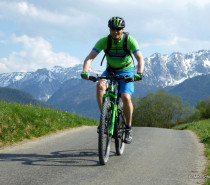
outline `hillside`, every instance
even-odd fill
[[[66,112],[48,108],[31,106],[22,105],[13,103],[9,103],[0,101],[1,118],[0,121],[0,147],[12,143],[35,137],[39,137],[59,130],[87,125],[96,125],[98,124],[95,120],[89,119]]]
[[[88,81],[80,79],[70,79],[63,84],[59,90],[55,92],[51,98],[47,101],[47,104],[58,109],[75,113],[79,115],[96,119],[99,119],[99,112],[97,103],[96,98],[96,84],[90,81]]]
[[[4,100],[4,101],[17,103],[31,105],[29,104],[37,106],[49,107],[49,105],[47,105],[47,104],[35,99],[31,94],[15,89],[14,89],[3,87],[4,88],[0,88],[0,100]]]
[[[178,85],[172,87],[168,87],[166,88],[167,92],[168,92],[174,95],[182,97],[183,101],[187,102],[192,105],[193,105],[199,100],[205,100],[209,95],[210,97],[210,74],[206,75],[203,75],[199,76],[189,79],[186,80],[182,83]]]

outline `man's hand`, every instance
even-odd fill
[[[88,80],[89,78],[89,73],[85,72],[81,73],[81,78],[84,79]]]
[[[143,74],[142,73],[138,73],[133,76],[135,82],[136,81],[142,80],[143,76]]]

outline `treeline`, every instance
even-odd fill
[[[140,98],[133,98],[134,105],[133,122],[133,126],[157,127],[162,128],[170,128],[178,124],[183,123],[200,120],[201,119],[206,119],[210,118],[210,97],[205,101],[199,101],[196,106],[192,108],[189,104],[184,103],[179,96],[174,96],[165,92],[164,90],[160,90],[159,92],[155,93],[149,93],[146,97]]]

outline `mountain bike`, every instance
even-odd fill
[[[103,96],[103,104],[101,112],[100,120],[100,124],[98,128],[98,143],[99,161],[101,165],[105,165],[108,161],[110,152],[110,148],[112,139],[113,137],[115,140],[115,144],[116,154],[119,156],[123,154],[124,150],[125,142],[124,144],[125,134],[125,123],[126,125],[125,117],[123,111],[123,104],[121,100],[120,102],[120,94],[118,93],[120,88],[120,81],[123,81],[127,83],[133,81],[132,77],[127,76],[121,77],[118,75],[113,74],[115,73],[108,73],[106,77],[99,77],[89,76],[89,80],[93,81],[94,82],[101,80],[99,79],[104,79],[108,80],[109,84],[108,88]]]

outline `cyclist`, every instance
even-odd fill
[[[133,77],[133,81],[141,80],[143,76],[144,64],[145,63],[137,42],[131,35],[127,35],[127,48],[130,52],[129,54],[124,51],[123,46],[125,34],[124,35],[125,22],[123,18],[119,17],[112,17],[108,22],[108,27],[110,28],[111,42],[111,47],[108,53],[106,54],[107,66],[106,70],[103,72],[102,76],[106,76],[107,71],[113,71],[120,76],[124,76],[128,75]],[[123,106],[126,122],[126,134],[124,142],[130,144],[132,140],[132,130],[131,126],[132,122],[133,106],[132,102],[131,97],[134,91],[134,86],[133,82],[126,83],[122,81],[120,84],[120,90],[121,98],[123,102]],[[89,76],[88,72],[90,65],[93,60],[100,52],[102,50],[106,51],[108,44],[108,35],[99,40],[84,61],[83,70],[81,77],[84,79],[88,80]],[[96,91],[97,100],[100,111],[103,103],[103,96],[105,92],[108,87],[108,83],[104,78],[97,83],[97,93]],[[138,63],[137,74],[134,74],[134,66],[132,60],[131,54],[135,54],[134,55]]]

